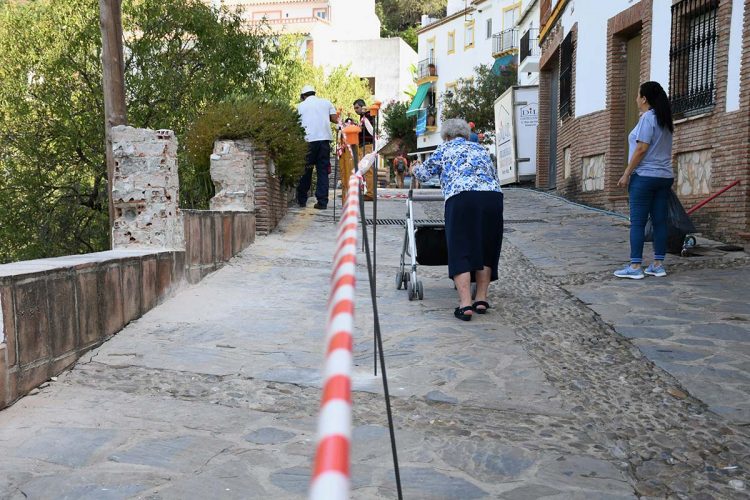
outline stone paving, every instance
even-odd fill
[[[395,226],[378,226],[378,296],[405,498],[446,499],[497,498],[746,498],[750,461],[747,394],[747,310],[742,310],[745,281],[736,277],[749,269],[747,256],[706,249],[704,257],[677,258],[667,279],[622,283],[610,277],[627,252],[625,222],[525,190],[506,191],[506,220],[540,219],[545,222],[509,224],[499,280],[491,290],[492,311],[465,324],[451,317],[457,297],[443,267],[420,267],[425,300],[412,302],[393,285],[404,230]],[[334,233],[331,210],[321,212],[293,209],[278,231],[259,240],[231,263],[196,286],[187,287],[81,360],[73,370],[0,414],[0,498],[168,499],[173,498],[303,498],[308,484],[320,390],[324,312]],[[372,313],[363,264],[358,274],[352,498],[396,498],[380,378],[372,376]],[[403,199],[381,200],[378,217],[403,217]],[[657,316],[645,315],[644,296],[666,305]],[[440,217],[441,205],[433,203],[420,208],[425,217]],[[684,354],[711,351],[711,357]]]

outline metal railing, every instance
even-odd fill
[[[437,68],[436,63],[434,57],[429,57],[418,62],[417,74],[417,78],[420,79],[431,76],[437,76]]]
[[[717,22],[718,0],[684,0],[672,6],[672,18],[670,52],[670,89],[672,109],[675,116],[683,116],[703,112],[713,107],[715,99],[715,76],[717,32]]]
[[[509,51],[518,48],[518,30],[514,28],[510,28],[494,35],[492,43],[493,50],[493,54],[497,54]]]
[[[539,56],[541,52],[539,46],[539,35],[538,37],[539,30],[536,28],[530,28],[521,38],[520,42],[519,57],[521,64],[527,57],[534,56]]]

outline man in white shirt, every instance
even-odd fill
[[[316,97],[314,87],[307,85],[301,89],[301,101],[297,108],[302,126],[305,130],[305,139],[308,144],[308,149],[305,172],[299,182],[297,189],[297,200],[300,207],[306,207],[308,195],[312,180],[312,167],[315,166],[317,170],[317,184],[315,194],[317,201],[313,208],[320,209],[326,209],[328,203],[330,160],[331,129],[329,123],[338,123],[338,117],[335,109],[330,101]]]

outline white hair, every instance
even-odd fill
[[[443,140],[447,142],[456,138],[461,137],[465,139],[469,139],[471,133],[471,129],[466,121],[458,118],[444,120],[441,125],[441,136]]]

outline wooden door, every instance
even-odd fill
[[[641,46],[642,47],[640,31],[639,33],[627,41],[626,60],[626,90],[625,94],[626,104],[625,126],[626,162],[628,154],[628,136],[638,122],[639,116],[639,111],[635,101],[641,83],[640,78]]]

